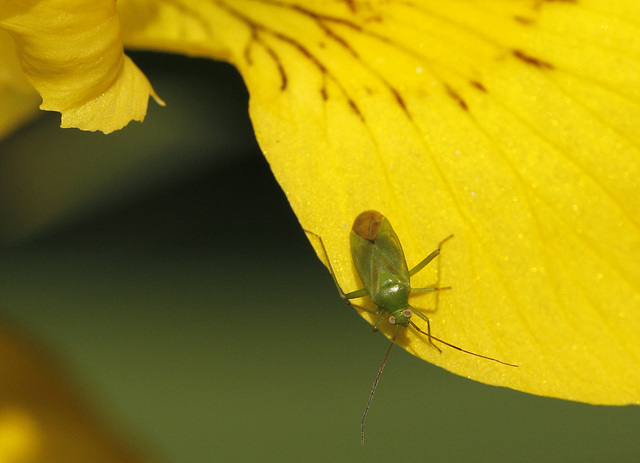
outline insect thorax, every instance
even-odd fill
[[[374,296],[371,298],[377,306],[390,314],[406,308],[408,304],[408,298],[411,290],[409,284],[395,279],[388,279],[380,283],[380,284],[376,292],[373,292]]]

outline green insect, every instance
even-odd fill
[[[374,326],[374,332],[388,314],[388,323],[395,326],[392,339],[373,385],[361,423],[361,443],[364,444],[364,422],[389,353],[396,340],[398,328],[411,326],[420,333],[426,335],[429,343],[441,353],[441,349],[432,341],[435,341],[468,354],[513,367],[517,366],[486,356],[471,352],[442,340],[432,335],[429,318],[419,310],[408,304],[409,295],[416,292],[433,292],[448,288],[436,286],[417,288],[411,288],[410,278],[420,271],[439,255],[443,244],[454,236],[451,235],[441,241],[436,249],[409,271],[400,242],[389,221],[379,211],[364,211],[355,219],[350,235],[352,258],[358,275],[364,287],[353,292],[345,293],[339,284],[321,237],[315,233],[305,230],[309,234],[318,238],[327,260],[329,270],[338,290],[340,297],[357,308],[379,316]],[[370,296],[378,308],[374,311],[352,303],[348,300]],[[426,322],[427,330],[423,330],[410,319],[414,314]]]

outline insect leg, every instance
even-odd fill
[[[444,287],[440,287],[440,282],[441,268],[440,270],[441,260],[438,261],[437,276],[437,280],[436,285],[422,288],[412,288],[411,293],[416,292],[436,292],[435,309],[428,311],[432,313],[437,312],[439,306],[440,290],[451,289],[451,286]],[[437,249],[410,271],[410,276],[418,272],[439,254],[444,243],[454,236],[450,235],[440,242]],[[417,313],[424,319],[429,322],[425,315],[418,311]],[[431,345],[432,344],[431,337],[429,337]]]
[[[481,358],[489,360],[508,366],[514,367],[518,367],[518,365],[505,362],[494,358],[479,354],[466,350],[454,345],[440,339],[425,332],[419,328],[416,324],[411,321],[408,322],[418,331],[441,343],[459,351]],[[439,348],[437,349],[441,352]],[[430,343],[433,345],[433,342]],[[434,345],[436,348],[438,347]]]
[[[410,322],[412,326],[422,333],[427,335],[429,343],[433,346],[439,351],[442,352],[440,348],[432,342],[432,337],[431,332],[430,321],[428,317],[420,311],[411,306],[407,306],[413,313],[417,315],[427,323],[427,332],[422,331],[419,327],[412,322]]]
[[[410,276],[413,276],[421,270],[440,254],[441,249],[444,243],[453,237],[453,235],[449,235],[448,237],[443,240],[439,243],[438,248],[431,253],[424,259],[414,267],[410,271]]]
[[[315,233],[303,228],[304,232],[317,238],[321,246],[326,259],[327,264],[332,278],[333,279],[338,291],[341,298],[346,300],[354,298],[363,297],[368,294],[365,288],[360,289],[349,293],[345,293],[342,289],[338,281],[334,271],[325,246],[321,236]]]
[[[377,332],[379,328],[378,327],[379,325],[382,321],[384,317],[384,312],[381,316],[382,309],[379,307],[375,310],[371,310],[363,306],[351,303],[352,302],[347,301],[348,304],[351,305],[356,308],[375,315],[380,315],[375,324],[374,323],[373,332]]]
[[[382,311],[382,309],[378,307],[377,310],[372,310],[360,305],[354,304],[349,301],[347,303],[352,306],[356,308],[375,315],[379,315]]]
[[[431,286],[433,287],[415,288],[411,288],[411,292],[432,292],[436,291],[452,289],[452,286],[444,287]]]
[[[378,328],[383,319],[385,318],[385,314],[383,312],[376,321],[375,325],[374,323],[373,331],[376,332],[380,329]],[[378,310],[381,311],[381,309]]]
[[[361,288],[361,289],[345,294],[344,293],[342,297],[345,299],[350,299],[364,297],[368,295],[368,293],[366,289],[365,288]]]

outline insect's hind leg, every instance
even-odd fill
[[[437,249],[431,253],[414,267],[410,271],[410,277],[414,276],[417,273],[421,270],[440,254],[443,244],[453,237],[453,233],[440,242]]]
[[[367,296],[368,294],[365,288],[360,289],[352,292],[346,293],[343,291],[338,281],[334,271],[325,246],[321,236],[309,230],[303,229],[305,233],[313,236],[317,238],[320,244],[326,260],[329,271],[338,291],[340,297],[345,300]]]
[[[428,287],[416,288],[412,288],[411,294],[415,293],[436,292],[435,309],[425,310],[426,312],[433,313],[437,312],[439,304],[440,291],[452,289],[451,286],[441,287],[440,284],[440,280],[441,270],[440,261],[438,261],[437,276],[437,280],[436,285]],[[410,271],[410,275],[412,276],[423,268],[440,254],[440,252],[444,243],[453,238],[453,235],[449,235],[439,243],[438,248],[417,265]],[[422,318],[427,317],[418,311]]]
[[[431,286],[432,287],[416,288],[412,288],[411,290],[412,294],[414,292],[432,292],[444,290],[449,290],[453,288],[450,286],[445,287]]]

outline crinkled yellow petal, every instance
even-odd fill
[[[640,4],[634,0],[520,0],[451,0],[308,2],[232,0],[151,2],[128,0],[120,2],[127,25],[126,40],[135,46],[168,49],[228,59],[238,66],[251,93],[251,115],[259,142],[303,227],[322,235],[339,281],[346,292],[359,288],[348,245],[349,229],[358,212],[377,208],[390,219],[403,244],[410,267],[432,251],[443,237],[454,234],[439,257],[441,284],[453,287],[440,295],[437,311],[430,314],[432,334],[460,347],[518,365],[515,369],[442,347],[442,355],[411,328],[398,341],[410,352],[469,378],[543,395],[602,404],[640,403],[640,141]],[[414,285],[426,286],[435,282],[437,262],[413,277]],[[416,308],[436,309],[434,293],[412,299]],[[393,329],[384,322],[380,327],[388,336]]]
[[[42,97],[41,109],[61,112],[62,118],[62,127],[75,127],[85,130],[99,130],[107,133],[121,128],[132,120],[143,120],[150,94],[162,105],[147,79],[123,52],[120,23],[114,0],[51,0],[29,1],[5,0],[0,8],[0,27],[8,32],[13,37],[22,67],[32,85],[36,88]]]

